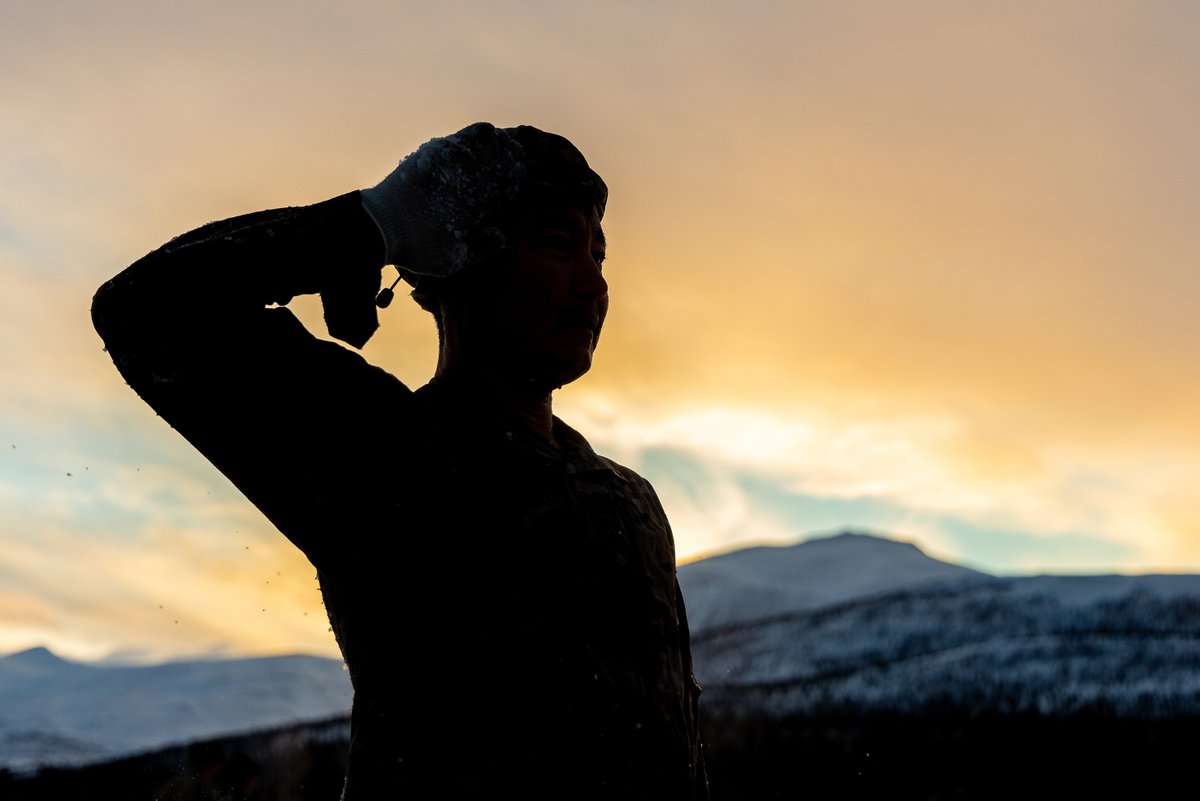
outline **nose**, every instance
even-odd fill
[[[581,296],[592,299],[607,295],[608,291],[607,281],[603,275],[600,265],[594,257],[589,254],[583,260],[576,272],[575,291]]]

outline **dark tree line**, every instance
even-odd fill
[[[951,799],[1171,798],[1192,785],[1195,747],[1200,740],[1200,716],[1185,716],[1154,720],[1123,718],[1102,705],[1067,716],[976,714],[950,704],[914,715],[886,714],[862,715],[849,708],[783,719],[710,714],[703,721],[714,801],[905,799],[936,801]],[[180,747],[85,768],[47,770],[29,778],[0,773],[0,798],[4,801],[147,801],[164,796],[174,779],[205,770],[231,779],[219,788],[228,801],[335,801],[339,796],[347,746],[345,721],[332,721]]]

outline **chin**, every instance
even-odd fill
[[[585,357],[581,357],[569,362],[560,362],[560,368],[552,372],[555,377],[552,380],[553,388],[560,388],[580,378],[588,372],[592,365],[592,357],[590,353]]]

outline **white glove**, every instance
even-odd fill
[[[386,262],[397,266],[402,275],[448,277],[506,245],[504,234],[496,227],[487,225],[487,220],[520,190],[526,174],[521,146],[505,131],[481,121],[451,135],[430,140],[409,155],[377,186],[360,191],[362,204],[381,231],[387,247]]]

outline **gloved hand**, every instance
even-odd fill
[[[520,145],[505,131],[487,123],[476,123],[448,136],[429,140],[406,158],[377,186],[360,191],[362,204],[381,231],[387,247],[386,263],[394,264],[406,278],[414,276],[448,277],[506,244],[501,230],[485,225],[486,217],[512,198],[520,188],[526,173]]]

